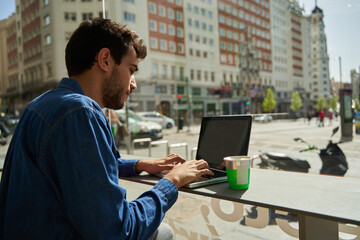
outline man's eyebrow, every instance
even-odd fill
[[[131,64],[129,65],[135,68],[135,71],[138,71],[139,69],[137,64]]]

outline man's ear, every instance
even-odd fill
[[[99,66],[99,68],[106,72],[110,70],[111,69],[110,65],[111,61],[111,57],[110,50],[107,48],[103,48],[98,52],[97,57],[97,62]]]

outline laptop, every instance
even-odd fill
[[[221,169],[216,168],[223,163],[223,158],[227,156],[240,155],[247,155],[249,145],[252,122],[252,115],[224,115],[226,116],[203,117],[202,119],[196,157],[197,160],[204,159],[208,164],[210,168],[214,173],[214,176],[204,176],[184,186],[188,188],[196,188],[223,182],[227,181],[226,171],[225,168]]]

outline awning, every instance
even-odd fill
[[[208,90],[214,92],[217,91],[232,91],[232,88],[230,87],[227,87],[223,88],[211,88]]]

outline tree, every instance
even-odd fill
[[[269,112],[275,109],[276,103],[276,101],[274,97],[274,93],[273,93],[272,89],[268,88],[266,92],[266,95],[264,100],[262,104],[262,107],[265,112]]]
[[[355,112],[359,112],[360,110],[360,104],[359,100],[357,96],[355,96],[354,98],[353,96],[354,104],[354,108]]]
[[[323,110],[325,109],[326,105],[326,99],[323,97],[319,98],[317,101],[316,108],[318,111]]]
[[[337,104],[339,100],[339,98],[337,97],[332,97],[329,102],[329,108],[330,108],[334,111],[338,110],[337,109]]]
[[[299,94],[296,92],[295,91],[292,95],[290,109],[294,112],[296,113],[302,106],[302,101]]]

